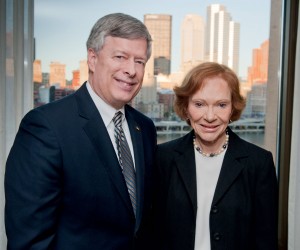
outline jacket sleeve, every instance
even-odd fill
[[[22,121],[6,163],[5,182],[5,196],[6,200],[5,211],[5,225],[8,242],[7,249],[49,249],[53,240],[56,231],[56,227],[61,197],[61,159],[59,146],[57,138],[46,118],[39,110],[33,110],[26,115]]]

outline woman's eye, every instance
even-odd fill
[[[218,105],[222,108],[224,108],[228,105],[225,103],[221,103]]]

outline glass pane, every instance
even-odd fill
[[[230,124],[231,128],[243,138],[265,148],[265,127],[267,104],[268,80],[269,74],[275,74],[276,81],[271,83],[278,90],[277,67],[276,72],[268,71],[269,61],[271,0],[238,1],[224,0],[220,5],[214,1],[177,1],[175,5],[173,1],[121,1],[112,0],[105,3],[97,1],[89,1],[89,6],[83,1],[72,1],[72,15],[66,15],[71,6],[68,2],[56,0],[40,0],[35,2],[35,37],[36,41],[35,82],[35,102],[36,106],[62,97],[74,91],[87,79],[86,52],[85,43],[91,28],[97,19],[106,14],[121,11],[130,14],[143,21],[149,29],[154,39],[152,56],[147,64],[143,87],[131,104],[154,120],[157,127],[159,143],[182,136],[190,130],[185,121],[181,121],[174,112],[173,107],[174,96],[173,87],[180,84],[186,72],[196,65],[204,61],[215,61],[229,66],[236,72],[240,79],[242,93],[247,99],[247,105],[240,120]],[[276,15],[280,15],[280,9]]]

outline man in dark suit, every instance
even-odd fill
[[[115,13],[100,18],[93,27],[87,42],[89,78],[74,94],[57,101],[30,111],[23,119],[7,161],[5,177],[5,193],[6,197],[5,216],[5,223],[9,249],[55,249],[64,250],[147,249],[148,238],[147,227],[151,204],[151,181],[153,157],[156,145],[156,133],[154,124],[151,120],[128,105],[141,88],[146,63],[151,54],[151,37],[144,24],[135,18],[121,13]],[[115,115],[120,110],[121,135],[116,132]],[[127,155],[125,160],[121,145],[127,140]],[[131,165],[131,175],[127,177],[125,165]],[[127,164],[127,158],[133,158],[131,164]]]

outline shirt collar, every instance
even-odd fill
[[[89,93],[99,112],[101,116],[106,127],[108,127],[110,123],[111,123],[114,116],[117,111],[121,111],[123,114],[122,118],[122,122],[124,121],[125,117],[125,112],[124,105],[121,109],[117,110],[105,102],[102,98],[98,96],[92,88],[88,80],[86,85]]]

